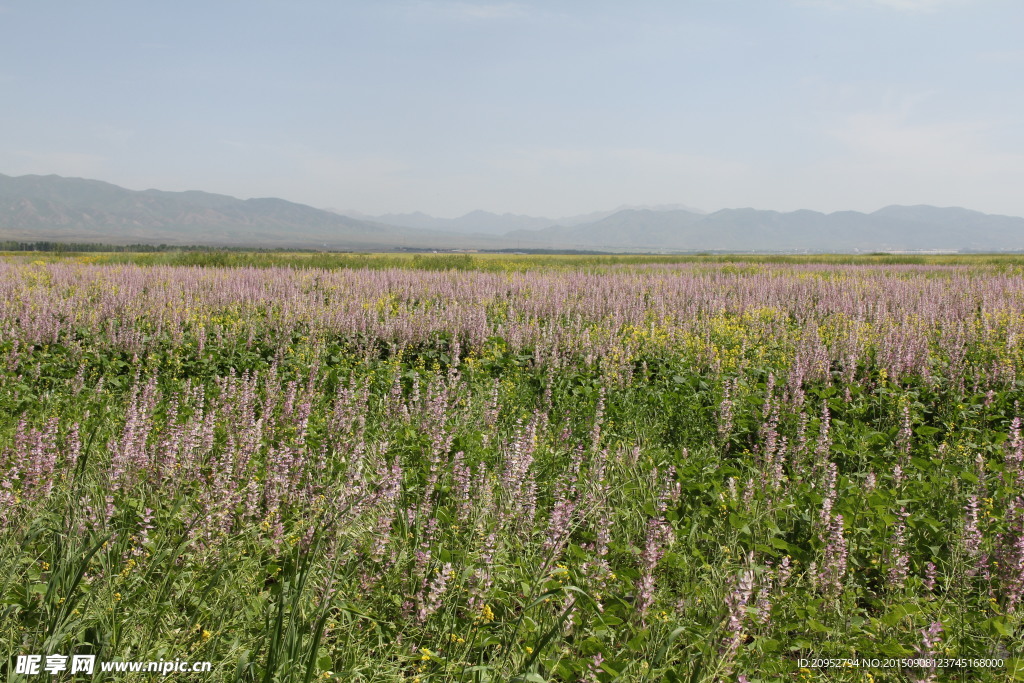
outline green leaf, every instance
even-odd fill
[[[250,667],[250,650],[245,650],[240,655],[236,666],[234,680],[236,683],[242,680],[246,670]]]
[[[908,656],[914,652],[896,643],[889,642],[881,645],[879,648],[881,654],[892,657],[899,657]]]
[[[814,631],[823,633],[828,632],[828,628],[820,622],[814,619],[808,619],[806,623],[809,628]]]
[[[665,656],[675,641],[686,629],[683,627],[678,627],[670,633],[665,642],[658,651],[651,665],[653,669],[659,667]]]
[[[1007,658],[1004,663],[1006,668],[1006,673],[1015,680],[1024,680],[1024,659],[1018,658]]]
[[[738,530],[742,533],[748,535],[750,534],[750,530],[749,526],[745,520],[735,513],[730,513],[729,518],[729,523],[733,528]]]
[[[527,682],[534,683],[547,683],[547,680],[539,674],[535,672],[530,672],[516,676],[510,679],[510,683],[523,683]]]
[[[1005,619],[998,617],[994,617],[986,621],[985,625],[989,628],[991,633],[1005,637],[1011,637],[1013,633],[1012,629],[1007,625]]]
[[[627,642],[626,647],[634,652],[642,652],[650,634],[649,630],[643,629],[633,638]]]
[[[892,609],[882,618],[882,622],[889,626],[894,626],[906,617],[921,612],[921,608],[915,604],[909,603],[904,603],[896,606]]]

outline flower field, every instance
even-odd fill
[[[81,653],[122,660],[188,659],[214,662],[204,681],[795,681],[1024,680],[1021,636],[1024,618],[1024,277],[1007,266],[671,263],[493,271],[399,267],[340,270],[68,263],[0,263],[0,648],[0,678],[18,681],[12,659],[20,653]],[[877,659],[883,664],[819,668],[805,661]]]

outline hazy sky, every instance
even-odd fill
[[[959,206],[1024,216],[1024,3],[1019,0],[728,0],[491,2],[471,0],[276,1],[0,0],[0,174],[52,173],[102,179],[134,189],[201,189],[243,197],[276,196],[314,205],[376,213],[418,210],[449,217],[475,209],[560,216],[630,204],[681,203],[710,210],[746,206],[771,209],[874,210],[891,203]]]

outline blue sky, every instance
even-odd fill
[[[636,204],[684,204],[710,210],[729,207],[871,211],[891,203],[955,205],[1024,216],[1024,4],[1018,0],[676,0],[671,2],[411,0],[340,1],[218,0],[169,2],[0,0],[0,174],[50,173],[103,179],[134,189],[201,189],[243,197],[277,196],[317,206],[376,213],[420,210],[451,217],[474,209],[559,216]]]

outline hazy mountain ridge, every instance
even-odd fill
[[[102,181],[54,176],[0,176],[0,239],[339,249],[531,249],[660,252],[727,251],[743,252],[933,250],[1024,251],[1024,218],[986,214],[966,209],[892,205],[871,213],[843,211],[828,214],[806,210],[782,212],[742,208],[705,213],[683,207],[633,207],[566,218],[554,223],[545,218],[475,211],[455,219],[436,218],[422,213],[353,217],[276,198],[243,199],[198,191],[128,190]],[[383,223],[383,218],[406,223],[402,225]]]
[[[354,218],[395,226],[418,229],[437,230],[463,234],[482,234],[498,236],[517,230],[537,230],[556,225],[558,222],[549,219],[508,213],[499,214],[478,210],[456,218],[449,219],[436,217],[420,212],[397,214],[368,215],[353,211],[338,211],[331,209],[336,213]]]
[[[704,215],[683,211],[621,211],[596,222],[577,226],[555,226],[536,233],[516,232],[506,236],[511,239],[527,239],[579,249],[629,248],[648,251],[871,251],[894,250],[1024,250],[1024,218],[985,214],[960,208],[941,208],[929,206],[890,206],[869,214],[846,210],[828,214],[805,210],[784,213],[757,209],[725,209]]]
[[[465,237],[442,232],[410,229],[355,219],[277,198],[242,199],[197,191],[171,192],[156,190],[132,191],[102,181],[54,176],[29,176],[13,177],[0,175],[0,238],[13,239],[194,244],[318,248],[453,248],[461,245]],[[481,238],[482,246],[504,247],[503,242]]]
[[[660,205],[658,206],[621,206],[615,209],[565,217],[556,219],[509,213],[498,214],[481,210],[477,210],[455,218],[440,218],[420,212],[409,213],[372,215],[350,210],[326,209],[332,212],[358,219],[404,227],[437,230],[469,234],[503,235],[518,231],[535,231],[556,226],[574,226],[598,221],[625,210],[647,210],[660,211],[683,210],[702,215],[702,211],[681,205]]]

